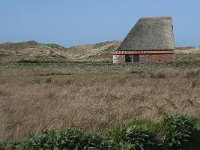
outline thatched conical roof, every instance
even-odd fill
[[[135,26],[134,26],[122,42],[118,49],[116,50],[169,50],[174,49],[174,39],[172,21],[172,17],[144,17],[140,19],[139,19]]]

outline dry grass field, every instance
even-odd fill
[[[15,43],[0,43],[0,134],[0,142],[26,137],[30,133],[39,132],[43,130],[49,130],[68,127],[76,127],[93,131],[100,131],[111,125],[119,122],[130,121],[136,119],[149,119],[157,122],[162,116],[169,113],[178,112],[191,116],[199,117],[200,111],[200,47],[182,47],[176,48],[175,52],[176,62],[172,64],[128,65],[112,65],[112,51],[118,47],[120,41],[113,41],[67,48],[54,44],[43,44],[32,41],[27,42]],[[91,63],[99,62],[97,64],[87,65],[87,60]]]
[[[178,112],[192,116],[199,117],[200,111],[200,67],[189,68],[161,67],[150,67],[114,66],[95,66],[57,67],[47,66],[49,67],[33,66],[0,66],[0,134],[0,142],[26,137],[29,133],[33,133],[48,129],[53,129],[69,127],[75,127],[95,131],[100,131],[117,122],[130,121],[134,119],[148,119],[158,121],[160,117],[168,113]]]

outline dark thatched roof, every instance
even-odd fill
[[[144,17],[140,19],[139,20],[136,24],[131,30],[122,42],[118,49],[116,50],[169,50],[174,49],[174,39],[172,22],[172,18],[170,17]]]

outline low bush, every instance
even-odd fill
[[[146,120],[136,120],[132,122],[128,123],[124,123],[116,125],[108,129],[101,134],[90,133],[76,129],[67,129],[50,131],[46,131],[37,134],[31,135],[23,141],[12,142],[3,144],[0,144],[0,150],[22,150],[26,149],[35,150],[41,149],[42,150],[64,150],[62,149],[71,150],[134,150],[144,150],[167,149],[171,150],[174,149],[182,150],[187,149],[197,150],[200,146],[199,141],[199,130],[196,128],[200,126],[200,120],[193,118],[188,118],[184,116],[180,115],[169,115],[164,117],[160,123],[154,123],[150,121]]]
[[[194,139],[197,132],[195,125],[192,120],[184,116],[180,115],[170,115],[168,116],[167,116],[163,119],[164,133],[165,134],[164,143],[166,145],[172,149],[184,149],[189,145],[187,144],[192,145]]]
[[[155,135],[152,133],[147,129],[136,126],[133,126],[126,129],[122,132],[122,139],[121,144],[123,149],[126,148],[128,150],[151,150],[156,149],[157,146],[156,141]]]
[[[10,143],[5,146],[5,149],[15,150],[16,149],[22,149],[39,150],[37,149],[60,150],[64,149],[71,150],[86,150],[90,149],[101,150],[118,150],[118,145],[112,140],[104,138],[99,135],[81,131],[80,130],[72,129],[64,129],[66,130],[51,131],[47,131],[34,135],[32,135],[24,141],[23,142],[15,143]]]
[[[116,125],[110,128],[105,131],[104,131],[103,135],[106,137],[108,137],[114,140],[115,142],[120,143],[122,140],[122,134],[127,127],[127,125],[125,124],[120,124]]]
[[[155,134],[152,132],[155,132],[157,125],[147,120],[143,120],[139,121],[140,120],[136,120],[127,124],[119,124],[112,127],[108,129],[104,132],[104,136],[111,138],[117,143],[119,143],[120,147],[121,150],[143,150],[143,149],[147,150],[151,150],[156,149],[157,145],[157,142]]]

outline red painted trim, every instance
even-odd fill
[[[143,55],[150,54],[174,54],[174,50],[143,50],[145,51],[140,50],[134,51],[136,50],[128,51],[122,51],[118,50],[118,51],[113,52],[113,55],[118,55],[133,54],[139,54]]]

